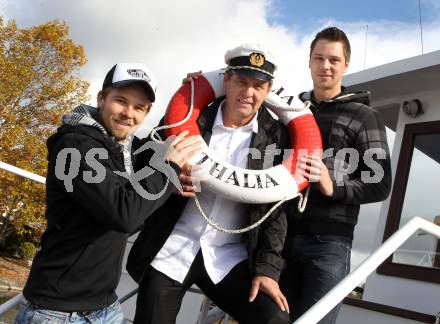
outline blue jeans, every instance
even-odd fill
[[[15,320],[15,324],[68,324],[120,324],[124,322],[124,316],[120,305],[118,301],[105,308],[87,312],[66,312],[56,311],[38,308],[32,305],[28,301],[23,301],[19,307],[19,312]]]
[[[288,299],[290,310],[291,320],[296,320],[335,286],[350,272],[350,257],[351,253],[352,239],[344,236],[316,234],[305,235],[301,234],[293,235],[289,234],[286,238],[283,255],[286,261],[286,267],[281,275],[280,282],[281,289]],[[321,324],[331,324],[335,323],[338,312],[341,305],[340,303],[319,322]]]

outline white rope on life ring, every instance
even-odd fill
[[[298,210],[303,211],[306,205],[309,189],[307,180],[296,171],[296,163],[299,156],[314,154],[322,154],[322,143],[319,129],[309,109],[309,103],[301,104],[296,108],[292,103],[292,96],[287,103],[285,97],[281,97],[282,87],[275,87],[266,100],[266,107],[276,114],[281,122],[287,126],[293,148],[291,154],[279,165],[263,170],[250,170],[236,167],[217,158],[214,152],[205,144],[201,153],[197,156],[191,159],[190,163],[200,165],[205,188],[228,199],[246,203],[267,203],[278,202],[257,222],[245,228],[236,230],[226,229],[211,221],[203,211],[196,196],[196,204],[205,220],[213,227],[222,232],[237,234],[247,231],[259,225],[279,206],[285,201],[299,196]],[[224,69],[201,74],[198,79],[185,84],[178,90],[169,103],[165,119],[165,125],[155,128],[152,132],[152,140],[160,141],[157,131],[165,128],[167,137],[171,135],[176,135],[184,130],[189,130],[190,135],[201,135],[196,122],[203,109],[216,98],[224,95],[223,82]],[[307,187],[306,195],[302,195],[300,191]],[[219,171],[218,166],[221,171],[214,177],[215,171]]]

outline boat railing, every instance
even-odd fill
[[[440,239],[440,227],[419,217],[415,217],[410,220],[383,243],[380,247],[345,278],[314,305],[294,323],[297,324],[305,324],[316,323],[320,320],[339,303],[356,287],[364,281],[370,274],[405,242],[409,238],[416,232],[420,230],[435,236]],[[34,181],[45,183],[45,178],[2,162],[0,162],[0,169],[5,170]],[[206,298],[201,308],[197,324],[203,324],[208,323],[207,319],[212,317],[215,313],[220,311],[216,308],[209,310],[209,302]],[[21,293],[11,299],[0,305],[0,316],[19,304],[22,297]],[[137,294],[137,288],[119,299],[122,303]],[[200,290],[195,289],[194,292],[201,293]]]
[[[22,169],[11,165],[0,161],[0,169],[7,171],[28,179],[44,184],[46,183],[46,181],[45,177],[44,177]]]
[[[40,183],[45,184],[46,180],[44,177],[11,165],[0,161],[0,169],[6,171],[13,173],[27,179]],[[19,304],[23,297],[21,293],[6,301],[0,305],[0,317]]]
[[[414,217],[409,221],[389,238],[371,255],[337,285],[315,304],[294,323],[297,324],[305,324],[316,323],[320,320],[340,302],[357,286],[361,283],[382,263],[410,237],[416,232],[420,230],[440,238],[440,227],[419,217]]]

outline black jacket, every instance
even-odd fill
[[[332,178],[334,192],[332,197],[325,197],[320,193],[315,184],[312,184],[307,207],[303,213],[297,212],[295,206],[289,206],[289,232],[305,234],[327,234],[340,235],[352,237],[355,224],[357,223],[360,205],[384,200],[388,196],[391,186],[391,173],[390,158],[384,123],[378,112],[369,106],[369,92],[348,93],[344,91],[331,100],[316,103],[311,92],[301,94],[300,99],[304,101],[308,100],[312,102],[311,109],[319,127],[322,135],[324,154],[324,161]],[[379,182],[364,180],[375,175],[383,177]],[[377,150],[384,152],[383,156],[369,155]],[[349,154],[358,155],[358,160],[353,159],[350,161]],[[343,175],[342,169],[346,169],[348,174]],[[342,154],[345,150],[346,154]]]
[[[125,171],[123,156],[120,145],[94,127],[82,125],[75,126],[65,125],[47,140],[48,154],[48,168],[46,184],[46,208],[47,228],[42,238],[40,251],[35,256],[26,286],[23,291],[24,296],[34,305],[40,308],[62,311],[78,311],[93,310],[105,307],[116,301],[115,290],[120,279],[123,255],[128,235],[141,226],[144,220],[171,195],[172,189],[170,184],[163,196],[157,200],[147,200],[138,195],[128,180],[112,171]],[[91,171],[90,176],[97,177],[103,168],[99,172],[85,161],[86,154],[93,148],[107,152],[108,158],[95,156],[105,169],[105,176],[96,183],[84,181],[84,171]],[[161,173],[155,172],[139,183],[150,193],[160,193],[168,179]],[[57,161],[63,149],[77,152],[78,158],[70,158],[66,164]],[[70,189],[62,180],[62,174],[75,173],[75,165],[79,167]],[[171,164],[178,175],[180,171],[177,165]],[[141,168],[135,165],[135,170]]]
[[[146,221],[130,252],[127,263],[127,270],[136,282],[140,282],[148,266],[165,243],[179,218],[188,199],[174,195]],[[280,273],[284,266],[284,262],[281,257],[281,253],[287,229],[286,217],[283,208],[279,208],[258,227],[242,235],[249,254],[249,265],[252,274],[261,274],[278,280]],[[263,169],[264,154],[275,154],[265,150],[268,145],[275,143],[277,147],[282,149],[288,147],[288,137],[287,130],[284,125],[274,119],[263,106],[258,112],[258,134],[253,133],[249,147],[256,148],[262,152],[260,159],[248,159],[248,169]],[[218,108],[222,98],[220,98],[205,109],[197,121],[204,140],[209,143],[212,132],[212,128]],[[246,214],[248,225],[257,221],[268,211],[271,205],[265,204],[258,205],[248,205]],[[275,164],[281,163],[282,154],[274,157]]]

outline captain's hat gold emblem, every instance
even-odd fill
[[[257,53],[251,53],[249,56],[249,61],[252,66],[261,67],[265,62],[265,57],[263,54]]]

